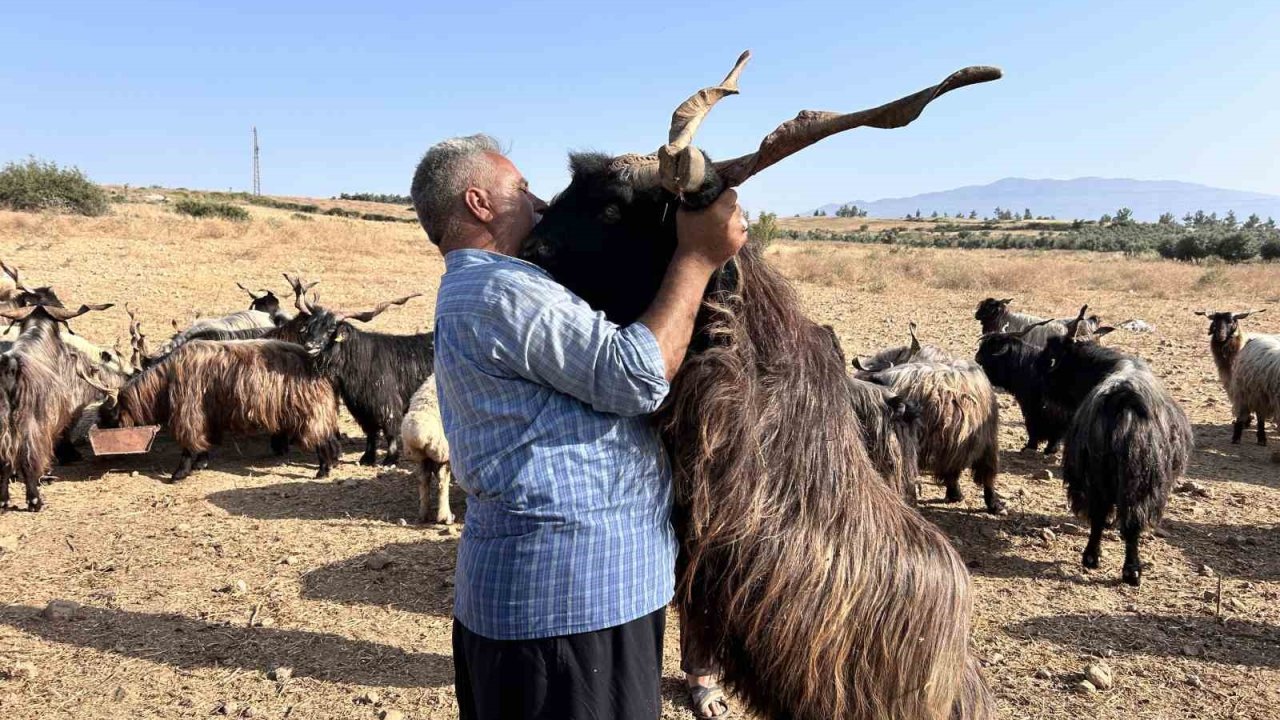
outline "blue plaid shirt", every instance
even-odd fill
[[[589,632],[624,624],[664,607],[673,597],[676,542],[669,518],[672,499],[671,471],[664,447],[646,415],[657,409],[669,389],[662,354],[653,333],[641,323],[618,327],[532,264],[500,254],[470,249],[448,252],[437,300],[435,324],[436,380],[454,476],[467,494],[467,511],[458,553],[454,615],[470,631],[497,640],[534,639]]]

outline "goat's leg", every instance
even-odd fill
[[[455,519],[451,511],[449,500],[450,476],[447,464],[428,459],[423,459],[419,480],[419,522],[426,525],[431,514],[431,491],[430,486],[434,480],[435,488],[435,523],[440,524],[452,524]]]
[[[1249,411],[1244,411],[1241,413],[1237,413],[1236,418],[1233,424],[1233,429],[1231,443],[1236,444],[1240,443],[1244,431],[1251,421],[1251,417]]]
[[[1087,569],[1095,569],[1099,567],[1100,561],[1100,548],[1103,532],[1107,524],[1107,518],[1110,508],[1104,505],[1096,503],[1090,508],[1090,536],[1082,557],[1082,566]]]
[[[963,500],[964,496],[959,484],[959,472],[943,474],[940,478],[946,489],[944,502],[949,503],[955,503]]]
[[[1024,406],[1019,402],[1019,406],[1023,413],[1028,437],[1027,442],[1020,452],[1035,452],[1038,448],[1039,444],[1043,438],[1043,434],[1041,429],[1042,421],[1039,413],[1036,408],[1029,406]]]
[[[168,482],[175,483],[189,477],[192,471],[194,457],[191,451],[184,449],[181,458],[179,465],[175,470]]]
[[[1123,583],[1133,586],[1140,586],[1141,580],[1142,565],[1139,555],[1139,541],[1141,530],[1141,524],[1130,509],[1125,508],[1120,512],[1120,530],[1125,543],[1125,559],[1122,572]]]
[[[317,448],[317,452],[319,460],[319,467],[317,472],[316,479],[322,479],[330,476],[332,468],[337,462],[340,456],[340,442],[338,438],[334,436],[321,443]]]
[[[358,461],[360,465],[367,466],[375,465],[377,461],[377,452],[380,429],[376,427],[370,428],[365,428],[366,436],[366,449]]]
[[[11,475],[7,468],[0,467],[0,510],[7,510],[10,506],[10,485]]]
[[[982,487],[985,507],[988,513],[998,515],[1008,515],[1007,507],[996,491],[995,486],[995,481],[998,474],[998,448],[993,445],[971,468],[975,482]]]
[[[201,452],[196,455],[193,462],[193,470],[200,470],[207,469],[209,462],[209,454],[207,451]]]
[[[40,491],[40,478],[43,473],[37,472],[24,473],[24,480],[26,492],[27,509],[31,512],[38,512],[45,506]]]
[[[1257,427],[1256,432],[1258,445],[1267,446],[1266,425],[1267,418],[1265,413],[1260,410],[1257,414]]]

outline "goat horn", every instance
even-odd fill
[[[51,306],[37,306],[43,308],[46,313],[56,320],[63,323],[92,311],[99,311],[109,309],[115,305],[108,302],[108,304],[82,304],[78,309],[74,310]]]
[[[1233,319],[1242,319],[1254,314],[1258,314],[1262,313],[1266,311],[1265,307],[1264,309],[1256,310],[1251,309],[1251,310],[1239,313],[1232,313]]]
[[[921,345],[916,334],[917,324],[913,321],[909,321],[908,325],[910,340],[910,348],[909,359],[914,357],[921,351]]]
[[[1047,319],[1033,324],[1019,331],[1008,333],[1011,337],[1018,338],[1024,337],[1033,330],[1054,321],[1051,319]],[[1006,322],[1005,328],[1002,332],[1007,331],[1008,325]]]
[[[106,394],[113,403],[118,402],[119,388],[109,388],[99,383],[92,379],[81,369],[77,367],[76,371],[80,378],[92,387]]]
[[[35,305],[23,306],[25,307],[0,309],[0,316],[8,319],[12,321],[10,324],[24,320],[33,312],[38,308],[43,306]]]
[[[33,291],[21,281],[17,270],[0,261],[0,268],[11,278],[18,289],[26,293],[30,293]]]
[[[241,289],[247,293],[251,298],[255,300],[261,296],[253,294],[255,293],[237,281],[235,284]]]
[[[1068,337],[1072,338],[1087,337],[1089,334],[1087,327],[1083,335],[1080,332],[1081,324],[1084,318],[1088,308],[1087,304],[1080,309],[1077,317],[1067,323]]]
[[[393,305],[402,305],[413,298],[420,297],[423,293],[415,293],[410,295],[378,304],[374,309],[367,311],[356,313],[335,313],[340,320],[354,320],[367,323]]]
[[[753,175],[789,156],[829,136],[843,131],[865,126],[886,129],[902,127],[914,121],[928,104],[938,97],[957,88],[998,79],[1003,75],[999,68],[987,66],[972,66],[957,71],[938,84],[881,106],[848,114],[818,111],[802,111],[793,119],[782,124],[765,138],[756,152],[733,159],[714,163],[715,169],[729,188],[740,185]]]
[[[668,143],[659,149],[657,153],[659,179],[664,188],[676,194],[694,191],[702,185],[706,174],[705,159],[702,153],[691,146],[692,140],[702,122],[717,102],[727,96],[738,94],[738,78],[750,57],[750,51],[744,51],[739,57],[733,68],[719,85],[701,89],[683,102],[673,113],[670,124]]]

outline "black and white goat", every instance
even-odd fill
[[[986,298],[977,305],[974,318],[980,321],[983,333],[1002,332],[1013,332],[1027,329],[1031,331],[1023,337],[1023,342],[1042,347],[1048,338],[1065,334],[1067,325],[1073,318],[1049,319],[1009,310],[1009,305],[1013,302],[1013,298],[998,299]],[[1101,321],[1096,314],[1085,319],[1087,329],[1091,332],[1100,327]]]
[[[1207,316],[1210,320],[1210,346],[1220,378],[1233,405],[1233,425],[1232,444],[1238,444],[1253,415],[1257,415],[1257,443],[1267,445],[1266,424],[1268,418],[1280,424],[1280,336],[1245,332],[1239,328],[1239,320],[1266,310],[1252,310],[1243,312],[1225,312],[1197,311],[1197,315]]]

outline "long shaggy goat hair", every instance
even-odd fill
[[[334,388],[299,345],[273,340],[218,342],[194,340],[183,345],[165,359],[134,378],[118,393],[118,402],[103,404],[103,425],[112,428],[166,423],[176,443],[183,449],[183,461],[172,478],[178,481],[190,473],[193,461],[202,466],[208,451],[228,434],[241,435],[263,432],[283,436],[318,454],[320,465],[317,477],[326,477],[338,457],[338,407]]]
[[[1070,335],[1050,339],[1037,367],[1047,377],[1050,397],[1075,411],[1066,436],[1063,463],[1064,480],[1072,512],[1090,522],[1092,531],[1082,559],[1086,569],[1099,566],[1101,535],[1112,510],[1126,546],[1123,580],[1132,585],[1140,584],[1142,570],[1138,550],[1140,532],[1160,521],[1173,483],[1185,470],[1193,444],[1192,429],[1184,412],[1142,360],[1077,337],[1073,329]]]
[[[872,464],[888,484],[899,491],[908,502],[914,504],[917,498],[918,457],[922,425],[919,407],[899,396],[887,387],[849,377],[849,388],[854,414],[860,422],[866,448]]]
[[[998,439],[999,415],[996,395],[984,372],[973,362],[955,361],[950,363],[910,362],[873,373],[860,372],[857,376],[885,386],[920,408],[922,429],[919,446],[919,470],[933,474],[946,488],[946,502],[957,502],[964,498],[958,479],[967,468],[972,470],[974,482],[983,488],[985,508],[993,514],[1003,514],[1007,509],[994,488],[999,466],[999,450]]]
[[[692,643],[721,661],[726,681],[761,715],[809,720],[840,718],[983,718],[992,716],[991,698],[967,645],[971,602],[967,570],[945,537],[904,502],[899,491],[876,480],[855,415],[849,412],[849,382],[827,332],[804,316],[792,287],[749,246],[737,258],[739,284],[715,298],[701,328],[710,346],[687,358],[658,421],[674,461],[678,532],[682,540],[677,599]]]
[[[8,507],[10,501],[9,484],[12,476],[20,477],[25,484],[28,510],[39,511],[43,506],[38,482],[52,467],[59,439],[64,437],[84,406],[100,396],[96,390],[81,380],[80,374],[91,370],[92,362],[65,344],[60,337],[57,323],[40,308],[23,320],[20,334],[0,357],[0,507]]]

